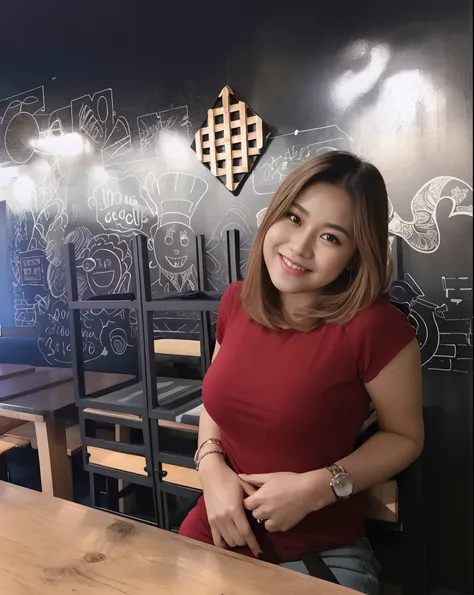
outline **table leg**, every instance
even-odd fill
[[[60,419],[50,419],[48,420],[35,422],[35,426],[38,450],[42,488],[42,492],[61,498],[68,500],[73,500],[73,491],[71,467],[67,452],[65,421]]]

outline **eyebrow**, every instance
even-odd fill
[[[350,239],[350,233],[342,226],[336,224],[330,223],[326,223],[322,226],[324,227],[332,229],[339,231],[345,235],[346,235],[346,237]],[[307,216],[309,216],[309,214],[307,210],[299,204],[295,202],[292,206],[299,211]]]

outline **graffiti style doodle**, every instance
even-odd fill
[[[126,236],[147,231],[149,236],[150,229],[155,223],[157,218],[155,206],[141,185],[137,177],[133,175],[127,175],[122,177],[109,177],[96,188],[88,202],[90,208],[94,209],[97,222],[106,231],[113,231]]]
[[[175,132],[180,134],[184,134],[189,139],[191,135],[191,127],[188,112],[188,106],[182,106],[140,116],[137,118],[137,122],[140,141],[140,151],[143,156],[160,156],[162,152],[158,142],[160,132],[163,131]]]
[[[321,153],[332,150],[353,150],[353,140],[341,129],[335,125],[321,127],[303,130],[296,130],[291,133],[272,137],[268,148],[252,174],[252,180],[254,192],[259,195],[272,195],[286,176],[304,161]]]
[[[130,287],[131,275],[130,271],[132,260],[130,249],[126,241],[121,239],[115,234],[100,234],[91,239],[83,253],[82,268],[84,272],[87,286],[91,295],[106,295],[112,293],[127,293]],[[85,295],[84,300],[89,296]]]
[[[473,213],[472,192],[472,187],[461,179],[449,176],[441,176],[432,179],[422,186],[415,195],[411,203],[411,209],[413,217],[411,222],[402,220],[393,209],[393,205],[390,205],[391,215],[389,222],[389,231],[405,240],[414,250],[424,253],[433,253],[440,247],[440,233],[436,215],[437,206],[442,199],[449,199],[452,203],[452,209],[449,217],[460,215],[467,215],[472,217]]]
[[[461,373],[467,373],[472,361],[472,318],[464,318],[450,317],[447,304],[437,305],[427,300],[423,291],[410,274],[405,274],[404,279],[395,281],[392,286],[390,293],[391,300],[409,307],[409,319],[416,332],[421,351],[422,365],[433,371],[451,371]]]
[[[153,173],[147,177],[146,186],[149,194],[158,204],[159,224],[152,229],[152,242],[155,258],[160,270],[159,282],[165,292],[176,291],[193,291],[197,289],[197,275],[195,267],[195,256],[196,237],[191,225],[192,217],[199,203],[207,191],[209,185],[201,178],[191,174],[175,172],[163,174],[155,181]]]

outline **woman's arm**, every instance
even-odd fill
[[[200,445],[207,440],[211,438],[219,439],[220,437],[219,427],[211,418],[204,407],[203,408],[200,415],[199,425],[198,444]],[[205,457],[199,467],[199,473],[201,474],[206,468],[211,469],[217,465],[226,464],[222,456],[216,453]],[[218,449],[218,448],[214,443],[203,446],[199,454],[201,457],[205,452]],[[214,361],[219,351],[220,347],[219,343],[216,340],[216,343],[212,359]]]
[[[341,465],[354,479],[354,494],[388,480],[411,464],[421,453],[424,441],[424,432],[422,412],[422,377],[419,345],[415,339],[410,343],[379,373],[377,377],[366,385],[366,389],[372,399],[377,415],[379,431],[347,457],[335,462]],[[309,491],[313,483],[313,488],[323,501],[313,503],[316,510],[336,500],[330,485],[330,473],[324,469],[306,474]],[[322,489],[327,483],[327,490]]]

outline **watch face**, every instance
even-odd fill
[[[343,473],[336,475],[333,479],[333,487],[335,492],[339,497],[343,498],[347,497],[351,495],[353,491],[353,480],[350,475]]]

